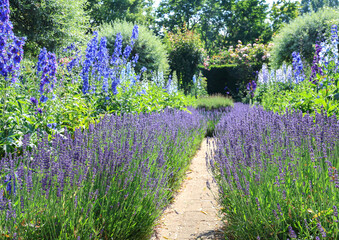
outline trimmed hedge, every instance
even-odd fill
[[[250,69],[244,67],[236,64],[228,64],[226,65],[213,65],[208,68],[210,69],[205,69],[204,66],[200,66],[200,70],[202,71],[203,76],[207,78],[207,88],[208,94],[217,94],[219,93],[225,95],[227,91],[231,97],[236,101],[241,101],[245,94],[244,90],[246,85],[250,80],[254,80],[254,76],[252,73],[260,69],[260,66],[253,65]],[[225,91],[225,86],[227,88]]]

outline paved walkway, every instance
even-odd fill
[[[205,138],[200,149],[192,161],[190,168],[180,190],[176,196],[174,201],[165,211],[156,228],[151,240],[160,240],[167,239],[172,240],[176,239],[180,240],[195,239],[222,239],[223,235],[221,229],[223,225],[219,216],[218,215],[218,206],[215,197],[217,194],[216,184],[212,183],[212,178],[206,167],[206,161],[207,143]]]

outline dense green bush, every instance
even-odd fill
[[[285,61],[290,63],[292,60],[292,52],[296,51],[301,53],[301,54],[310,65],[312,62],[314,51],[314,44],[318,41],[322,41],[324,38],[324,34],[329,35],[331,27],[331,25],[339,23],[339,10],[335,9],[325,8],[315,13],[306,14],[298,17],[289,24],[282,28],[278,34],[273,38],[273,47],[271,51],[271,59],[270,59],[272,66],[277,67],[281,65]]]
[[[11,20],[13,23],[13,29],[16,35],[27,37],[27,41],[25,47],[25,55],[31,54],[31,55],[35,56],[39,53],[39,49],[45,47],[50,51],[55,51],[61,47],[76,41],[82,41],[86,40],[85,34],[89,26],[89,18],[87,14],[84,10],[87,1],[85,0],[72,1],[64,0],[10,0],[11,14]]]
[[[199,64],[202,63],[205,53],[202,43],[198,34],[193,31],[189,31],[185,26],[183,29],[177,29],[176,33],[169,32],[166,37],[166,43],[169,53],[169,60],[171,71],[176,73],[180,88],[184,90],[186,94],[187,94],[193,85],[193,76],[197,74],[199,70]]]
[[[159,39],[145,26],[139,25],[139,36],[134,45],[131,56],[134,56],[137,52],[139,56],[138,62],[135,67],[136,71],[140,71],[141,68],[144,67],[151,71],[166,71],[168,67],[167,53],[165,47]],[[110,55],[113,55],[115,41],[117,34],[121,33],[123,40],[123,50],[130,42],[130,38],[134,25],[132,22],[117,20],[112,23],[108,24],[103,24],[99,29],[99,37],[106,37],[107,41],[107,46],[109,50]]]

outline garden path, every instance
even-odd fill
[[[222,239],[223,233],[221,229],[223,224],[219,215],[218,214],[218,205],[215,199],[217,195],[217,188],[215,183],[212,183],[212,177],[206,166],[206,154],[208,150],[206,138],[204,140],[198,152],[192,160],[190,167],[186,174],[186,178],[183,182],[181,188],[175,197],[173,203],[166,209],[157,226],[151,240],[161,240],[165,239],[172,240],[176,239],[180,240],[203,239]]]

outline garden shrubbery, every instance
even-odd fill
[[[272,46],[271,44],[267,45],[258,43],[243,45],[240,40],[234,49],[231,45],[228,50],[223,49],[217,54],[211,57],[212,58],[207,57],[204,62],[204,69],[202,69],[203,74],[207,79],[208,83],[207,88],[209,94],[221,93],[230,96],[237,101],[244,101],[244,97],[246,96],[246,85],[249,81],[253,81],[255,79],[256,73],[262,66],[264,63],[268,63],[269,57],[269,50]]]
[[[220,95],[216,94],[216,95],[207,96],[198,98],[195,106],[202,109],[209,110],[224,108],[231,106],[233,106],[233,102],[232,99],[219,94]]]
[[[273,41],[273,49],[270,51],[271,55],[270,64],[276,68],[282,65],[283,62],[292,63],[292,52],[299,52],[310,66],[313,59],[315,49],[314,46],[317,41],[322,41],[331,35],[330,31],[332,24],[339,24],[339,10],[337,9],[325,8],[314,13],[305,14],[296,18],[289,24],[284,26],[274,38]]]
[[[9,17],[9,1],[1,1],[0,16],[0,144],[0,206],[1,238],[26,239],[141,239],[149,237],[156,220],[178,187],[192,157],[206,133],[207,121],[202,112],[186,106],[194,105],[195,99],[180,92],[176,81],[165,79],[163,75],[152,76],[153,81],[140,80],[146,69],[137,70],[132,66],[138,62],[138,57],[133,52],[139,33],[138,25],[133,27],[128,43],[125,47],[120,33],[116,36],[111,55],[107,47],[107,38],[99,38],[95,31],[84,52],[77,44],[71,44],[56,54],[45,48],[40,49],[37,61],[23,60],[23,48],[25,40],[14,35]],[[195,89],[199,89],[200,81],[196,81]]]
[[[338,114],[339,108],[339,98],[338,47],[338,37],[337,26],[333,25],[331,29],[331,36],[324,42],[316,44],[316,48],[311,69],[308,72],[300,54],[296,52],[293,53],[293,60],[292,67],[288,67],[284,65],[279,69],[269,71],[265,65],[259,75],[259,86],[255,91],[254,96],[254,100],[261,103],[265,109],[283,113],[288,109],[298,109],[305,113],[315,114],[324,111],[329,115]]]
[[[1,41],[2,49],[0,102],[2,111],[0,123],[1,135],[0,143],[1,149],[0,153],[9,152],[22,145],[22,139],[25,134],[31,134],[31,142],[37,142],[37,132],[62,133],[66,130],[73,132],[77,127],[85,128],[105,114],[114,114],[137,113],[160,111],[166,108],[174,108],[183,109],[187,106],[192,105],[193,98],[187,97],[177,89],[177,83],[163,77],[156,82],[139,81],[147,69],[135,70],[133,65],[139,62],[138,55],[133,53],[133,48],[137,43],[139,32],[138,26],[133,27],[132,35],[127,39],[131,42],[124,47],[122,35],[118,34],[115,40],[112,54],[110,54],[107,45],[107,39],[103,37],[99,39],[98,34],[94,33],[92,39],[87,43],[86,51],[82,51],[76,44],[72,44],[65,48],[57,55],[44,48],[40,51],[37,63],[25,61],[26,68],[20,68],[20,63],[22,59],[24,40],[16,37],[13,32],[9,18],[9,7],[2,8]]]
[[[203,48],[202,42],[196,32],[188,30],[185,26],[183,29],[177,29],[177,33],[169,32],[166,37],[166,43],[169,53],[169,61],[171,72],[176,74],[178,81],[179,87],[187,94],[194,84],[193,80],[194,76],[198,74],[199,68],[199,64],[202,63],[205,52]]]

